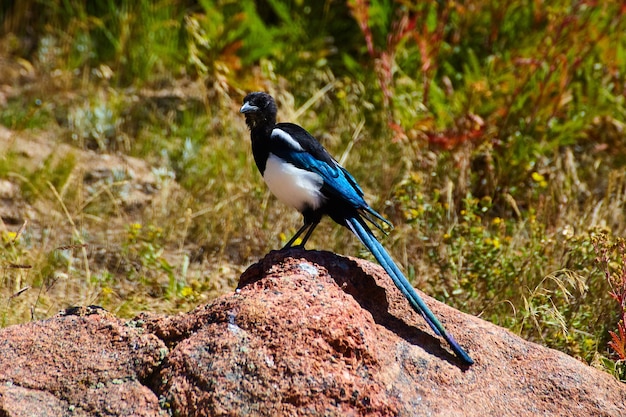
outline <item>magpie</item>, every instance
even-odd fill
[[[303,238],[297,246],[303,247],[324,215],[331,217],[334,221],[352,231],[382,266],[415,311],[422,315],[435,333],[445,339],[456,354],[467,364],[474,364],[473,360],[447,331],[424,302],[374,235],[366,220],[385,233],[383,224],[392,227],[391,223],[369,206],[364,198],[364,193],[353,176],[335,160],[317,140],[303,128],[293,123],[276,123],[277,107],[274,98],[265,92],[252,92],[245,97],[240,112],[244,114],[250,132],[254,160],[270,191],[282,202],[297,209],[303,216],[303,225],[282,249],[290,248],[304,232]]]

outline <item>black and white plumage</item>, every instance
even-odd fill
[[[339,164],[313,136],[300,126],[290,123],[276,123],[277,108],[274,99],[265,92],[253,92],[245,97],[240,112],[244,114],[251,133],[252,149],[256,164],[271,192],[282,202],[295,208],[303,214],[304,224],[284,247],[291,247],[300,235],[305,234],[299,246],[304,246],[323,216],[327,215],[339,224],[351,230],[375,257],[410,303],[411,307],[423,316],[435,333],[441,336],[448,342],[455,353],[467,364],[472,364],[473,360],[445,329],[407,280],[389,255],[375,237],[365,219],[383,231],[382,223],[392,225],[366,203],[362,190],[352,175]]]

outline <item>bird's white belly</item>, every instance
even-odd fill
[[[323,184],[323,180],[321,176],[313,172],[298,168],[292,164],[286,162],[275,155],[270,153],[266,165],[263,177],[270,190],[280,201],[301,211],[307,208],[316,209],[322,204],[324,197],[320,190]]]

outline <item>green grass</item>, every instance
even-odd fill
[[[0,124],[14,130],[30,130],[43,127],[52,120],[49,110],[44,107],[42,101],[38,98],[33,99],[25,98],[16,98],[8,101],[0,116]]]
[[[71,304],[98,304],[126,318],[140,311],[181,312],[232,289],[240,271],[270,250],[280,247],[299,225],[299,215],[273,200],[253,165],[247,129],[237,109],[245,92],[266,89],[278,99],[280,119],[298,122],[311,131],[360,181],[370,202],[397,226],[384,243],[418,287],[457,308],[513,330],[525,338],[558,349],[606,369],[623,379],[623,306],[616,302],[621,275],[605,272],[624,261],[618,243],[626,231],[623,122],[626,118],[624,10],[619,1],[589,2],[474,1],[470,4],[350,0],[326,5],[273,0],[257,9],[254,1],[94,1],[55,1],[39,16],[24,12],[41,2],[30,0],[1,11],[5,34],[0,43],[0,70],[10,88],[2,92],[5,101],[0,121],[10,135],[0,156],[0,178],[18,186],[17,209],[38,214],[27,224],[1,224],[0,317],[4,326],[49,316]],[[312,238],[310,247],[366,256],[348,232],[327,221]],[[122,169],[95,175],[83,161],[95,155],[140,159],[152,176],[148,181]],[[147,205],[127,201],[137,187],[150,197]],[[39,154],[39,142],[64,151]]]

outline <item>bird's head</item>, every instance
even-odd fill
[[[249,94],[244,98],[242,107],[240,109],[240,113],[244,114],[246,119],[246,123],[250,129],[263,125],[267,125],[268,127],[272,127],[275,125],[276,121],[277,108],[274,99],[269,94],[262,92],[254,92]]]

